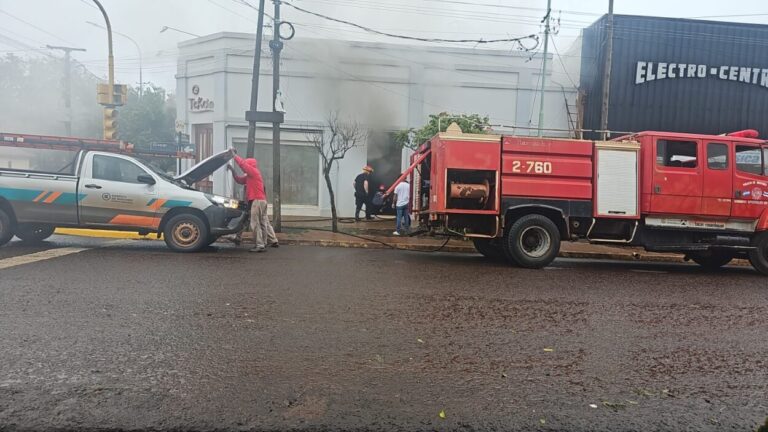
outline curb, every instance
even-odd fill
[[[657,262],[680,263],[684,262],[682,256],[676,255],[648,255],[624,253],[585,252],[573,251],[561,251],[558,256],[562,258],[592,259],[609,260],[634,261]],[[312,240],[282,239],[280,244],[308,246],[353,248],[378,249],[391,249],[386,246],[376,242],[336,241],[338,240]],[[396,245],[395,249],[421,252],[428,251],[432,251],[440,246],[438,245]],[[472,247],[453,245],[446,245],[441,251],[445,252],[464,253],[468,253],[477,254],[476,250]]]
[[[559,258],[626,261],[668,263],[685,263],[682,255],[645,255],[638,253],[617,253],[570,251],[562,251],[558,254]],[[376,242],[325,240],[280,239],[280,244],[289,245],[352,248],[375,249],[393,249]],[[395,245],[397,250],[402,250],[418,252],[432,252],[441,245],[405,245]],[[439,251],[444,252],[478,254],[474,247],[454,245],[447,245]],[[736,259],[729,265],[736,266],[751,266],[747,260]]]
[[[101,238],[124,239],[155,240],[159,240],[156,235],[150,234],[144,236],[134,232],[113,231],[107,230],[84,229],[62,228],[57,228],[54,234],[86,237]]]

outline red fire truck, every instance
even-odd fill
[[[489,258],[504,259],[511,264],[527,268],[541,268],[551,263],[557,255],[562,240],[644,247],[648,251],[679,252],[707,269],[719,268],[735,258],[747,258],[759,272],[768,276],[768,142],[757,139],[757,132],[749,130],[720,136],[661,132],[644,132],[607,141],[598,141],[512,136],[464,134],[455,124],[447,132],[436,135],[416,151],[401,178],[412,176],[412,210],[421,227],[433,233],[471,238],[479,252]]]

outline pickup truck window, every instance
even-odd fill
[[[659,139],[657,142],[657,165],[661,166],[683,168],[695,168],[698,166],[697,161],[697,143],[693,141],[680,141]]]
[[[760,147],[753,146],[737,145],[735,150],[736,164],[737,170],[756,175],[763,175],[763,169],[762,152]]]
[[[94,155],[93,162],[93,178],[96,179],[129,183],[140,183],[137,179],[138,175],[147,174],[147,172],[134,163],[124,159],[100,155]]]

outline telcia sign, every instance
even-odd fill
[[[713,66],[702,64],[671,63],[638,61],[636,67],[635,84],[641,84],[658,80],[684,78],[696,78],[700,79],[711,77],[723,80],[746,83],[768,88],[768,69],[764,68],[733,66]]]

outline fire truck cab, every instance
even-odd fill
[[[747,258],[759,272],[768,275],[768,144],[752,130],[719,136],[681,133],[645,132],[604,141],[512,136],[464,134],[453,124],[446,132],[438,134],[416,151],[404,176],[412,175],[412,210],[423,229],[435,234],[453,235],[472,239],[478,251],[489,258],[506,260],[513,265],[529,268],[541,268],[551,263],[557,255],[562,240],[644,247],[648,251],[678,252],[706,268],[719,268],[735,258]]]

